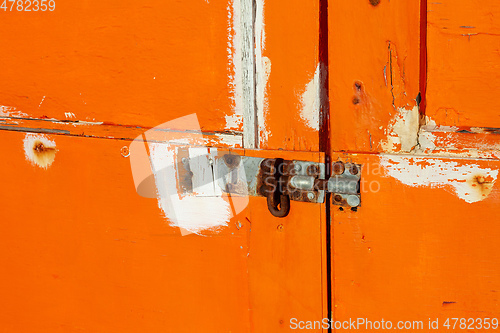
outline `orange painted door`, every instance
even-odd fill
[[[0,137],[3,143],[0,198],[1,284],[0,332],[283,332],[303,327],[325,332],[324,318],[339,332],[356,323],[360,331],[386,327],[416,330],[492,330],[499,315],[500,253],[495,243],[499,235],[499,140],[496,83],[498,76],[498,6],[495,2],[396,0],[309,1],[243,0],[63,2],[50,0],[45,11],[27,2],[8,2],[0,10],[0,89]],[[154,198],[144,198],[133,180],[133,140],[146,140],[145,155],[153,171],[161,171],[170,154],[164,147],[168,139],[181,141],[194,132],[197,148],[244,148],[245,155],[325,162],[328,167],[337,160],[361,164],[361,206],[355,209],[334,205],[292,202],[290,214],[282,219],[271,216],[264,197],[250,197],[244,209],[231,215],[220,203],[184,205],[172,215],[171,201],[163,200],[161,174],[153,177]]]
[[[500,72],[498,48],[499,10],[497,1],[403,1],[367,0],[337,1],[329,1],[328,21],[330,124],[331,159],[362,164],[361,187],[361,206],[356,210],[331,206],[331,299],[332,316],[339,332],[346,328],[367,331],[393,330],[420,331],[492,331],[497,329],[500,315],[500,252],[497,239],[500,234],[499,133],[499,98],[495,84]]]
[[[0,10],[0,137],[4,146],[0,166],[2,185],[0,192],[0,262],[2,269],[0,288],[0,332],[270,332],[288,330],[290,318],[327,318],[326,223],[325,204],[292,203],[290,215],[283,219],[271,217],[264,197],[251,197],[245,210],[231,216],[216,210],[218,206],[205,204],[203,209],[186,205],[176,212],[193,224],[185,235],[160,196],[146,199],[135,186],[131,165],[133,139],[149,137],[158,126],[195,115],[191,128],[162,127],[169,136],[197,132],[204,147],[243,148],[259,157],[279,157],[321,162],[320,117],[321,56],[319,50],[319,1],[290,0],[284,8],[282,1],[214,0],[186,1],[50,1],[43,4],[56,9],[28,8],[28,1],[8,2]],[[162,139],[154,136],[147,148],[154,168],[163,162]]]

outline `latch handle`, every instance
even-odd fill
[[[282,173],[284,160],[280,158],[275,159],[264,160],[264,165],[268,165],[270,167],[269,174],[270,176],[268,180],[269,185],[267,189],[267,203],[268,209],[273,216],[282,218],[288,216],[290,209],[290,199],[288,195],[283,193],[284,188],[283,183],[287,183],[283,179],[283,175]]]

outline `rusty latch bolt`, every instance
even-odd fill
[[[333,174],[328,181],[328,192],[332,192],[332,204],[351,207],[357,207],[361,205],[360,190],[361,165],[350,163],[343,163],[342,161],[333,162],[332,168]]]

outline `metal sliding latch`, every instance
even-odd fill
[[[278,217],[284,217],[288,215],[290,210],[290,201],[298,201],[312,203],[324,203],[326,192],[332,193],[332,204],[354,208],[361,205],[360,188],[361,165],[337,161],[332,164],[331,172],[332,176],[326,180],[325,164],[311,161],[285,160],[280,158],[263,158],[247,156],[241,156],[231,152],[219,152],[207,155],[211,170],[211,177],[203,177],[212,179],[217,192],[242,196],[262,196],[267,198],[267,206],[272,215]],[[192,192],[199,182],[194,172],[197,168],[191,165],[199,163],[199,157],[189,158],[193,154],[178,152],[178,165],[177,172],[179,184],[182,192]]]

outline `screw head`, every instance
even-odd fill
[[[318,174],[319,170],[317,165],[313,164],[309,166],[308,165],[307,172],[309,176],[314,176]]]
[[[283,224],[281,224],[277,226],[277,228],[278,232],[282,232],[284,229],[284,228]]]
[[[315,199],[316,196],[315,193],[312,192],[308,192],[307,196],[310,201],[311,199],[311,201]]]
[[[339,161],[338,161],[334,163],[332,167],[333,170],[332,170],[335,175],[339,175],[343,174],[345,170],[345,166],[343,162]]]
[[[360,202],[360,200],[358,196],[354,195],[349,195],[347,198],[347,204],[352,207],[356,207],[359,206]]]
[[[352,164],[349,169],[349,172],[353,175],[357,175],[359,171],[358,167],[356,165]]]
[[[225,154],[223,157],[223,159],[225,163],[229,168],[233,168],[239,165],[241,157],[239,155],[231,154]]]
[[[124,157],[128,157],[130,154],[129,147],[127,146],[123,146],[120,151],[121,151],[121,155]]]
[[[341,202],[342,200],[342,196],[338,194],[336,195],[334,195],[333,200],[336,202]]]

